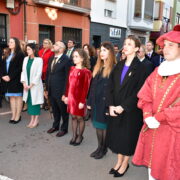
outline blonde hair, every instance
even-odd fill
[[[109,77],[110,74],[113,68],[116,63],[116,59],[113,45],[111,44],[113,43],[108,42],[104,42],[102,43],[100,48],[103,47],[107,49],[108,50],[109,50],[108,58],[107,59],[106,64],[104,64],[104,62],[100,57],[100,55],[98,55],[97,63],[96,64],[93,71],[93,77],[94,77],[103,70],[102,75],[105,78]],[[102,68],[104,67],[104,69]]]
[[[43,42],[45,41],[49,42],[48,43],[51,50],[52,45],[53,45],[51,40],[49,39],[44,39]]]

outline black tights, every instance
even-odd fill
[[[100,148],[105,149],[106,147],[106,130],[100,129],[96,129],[97,138],[98,142],[98,149],[102,149]]]
[[[80,142],[83,135],[83,134],[85,127],[85,122],[83,117],[82,116],[78,116],[72,115],[72,126],[73,136],[73,140],[75,140],[77,138],[76,142]]]

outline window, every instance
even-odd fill
[[[106,9],[104,9],[104,16],[107,17],[112,17],[113,11]]]
[[[142,8],[142,0],[135,0],[135,6],[134,17],[141,18],[142,14],[141,10]]]
[[[145,0],[145,4],[144,17],[146,20],[153,20],[153,14],[154,0]]]
[[[160,13],[159,15],[160,11],[160,2],[155,2],[155,6],[154,17],[155,20],[159,20],[160,16],[159,18]]]
[[[74,40],[76,44],[76,47],[81,47],[82,45],[82,31],[81,29],[77,29],[73,28],[63,27],[63,40],[64,42],[68,42],[69,39]]]
[[[180,14],[178,12],[176,15],[176,24],[180,24]]]
[[[42,45],[43,44],[43,40],[46,39],[50,39],[54,44],[55,39],[54,35],[55,33],[54,26],[40,25],[39,26],[39,44]]]
[[[0,45],[5,45],[7,42],[7,29],[6,24],[7,26],[6,19],[6,15],[0,14]]]

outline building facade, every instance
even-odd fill
[[[121,48],[126,35],[126,31],[127,25],[126,26],[127,14],[127,0],[120,0],[122,1],[116,0],[91,0],[91,16],[90,37],[90,44],[94,45],[97,49],[100,46],[101,42],[106,41],[110,41],[114,44],[119,44],[117,45]]]
[[[174,0],[174,7],[173,16],[172,25],[175,26],[176,24],[180,24],[180,0]]]
[[[154,23],[152,32],[151,33],[150,38],[155,44],[156,39],[161,35],[171,30],[172,28],[173,17],[174,5],[174,0],[156,0],[155,3],[154,19]]]
[[[29,42],[35,42],[41,45],[44,38],[48,38],[52,40],[52,42],[59,40],[66,42],[70,39],[74,40],[77,44],[77,46],[81,46],[85,43],[89,43],[90,25],[90,7],[91,5],[90,0],[83,1],[85,0],[10,0],[15,3],[15,8],[18,1],[21,5],[20,12],[17,13],[17,15],[10,15],[7,8],[5,6],[9,0],[3,0],[3,3],[0,2],[0,8],[2,3],[4,9],[0,10],[0,19],[7,15],[6,20],[7,21],[6,28],[6,37],[14,36]],[[10,9],[14,11],[14,8]],[[16,21],[13,20],[16,19]]]
[[[128,3],[128,12],[127,25],[128,27],[127,34],[133,34],[137,36],[138,36],[141,41],[141,42],[145,44],[149,39],[150,33],[153,29],[154,4],[154,0],[129,0]]]
[[[0,3],[0,48],[3,47],[5,47],[7,44],[8,39],[11,37],[16,37],[20,39],[23,39],[23,18],[24,20],[23,11],[23,6],[24,6],[23,2],[19,1],[15,1],[14,3],[7,3],[9,2],[5,0],[1,0]]]

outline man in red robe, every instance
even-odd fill
[[[138,94],[139,101],[137,106],[143,110],[144,120],[144,124],[141,131],[133,160],[132,160],[134,164],[139,165],[143,165],[148,167],[149,175],[149,180],[180,180],[180,25],[176,25],[172,31],[167,33],[163,35],[157,39],[157,44],[163,47],[163,51],[165,60],[147,79],[144,85]]]

